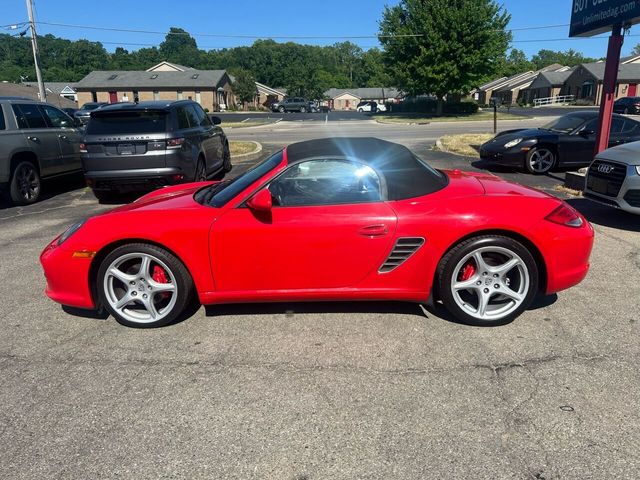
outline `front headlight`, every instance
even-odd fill
[[[515,139],[510,141],[505,144],[504,145],[505,148],[511,148],[517,145],[523,141],[523,138],[517,138]]]
[[[57,244],[58,246],[62,244],[63,243],[76,232],[80,229],[85,222],[87,220],[83,220],[72,225],[59,237]]]
[[[636,171],[639,176],[640,174],[640,165],[636,166],[635,167]]]

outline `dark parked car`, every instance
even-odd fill
[[[109,104],[106,102],[87,102],[78,110],[74,114],[75,118],[79,120],[83,124],[89,123],[88,122],[92,111]]]
[[[271,105],[272,111],[282,113],[295,111],[303,113],[311,111],[310,103],[313,103],[306,99],[298,97],[293,98],[286,98],[281,102],[277,102]]]
[[[188,100],[170,102],[158,101],[113,104],[92,112],[81,149],[85,179],[99,200],[106,200],[116,193],[127,191],[144,191],[167,185],[185,182],[202,181],[219,172],[228,172],[232,168],[228,141],[220,125],[220,119],[216,117],[210,118],[198,103]]]
[[[507,166],[523,167],[529,172],[535,174],[546,173],[557,167],[573,166],[578,167],[588,166],[593,159],[596,131],[598,127],[598,111],[585,111],[567,114],[539,128],[509,130],[501,132],[492,139],[481,146],[480,151],[481,159],[491,164]],[[609,146],[640,140],[640,122],[614,113],[612,121]]]
[[[61,110],[49,104],[16,97],[0,97],[0,190],[8,193],[12,202],[19,205],[31,204],[37,201],[40,196],[42,187],[41,183],[42,179],[81,171],[81,165],[79,147],[82,136],[81,132],[76,128],[74,120]]]
[[[613,110],[615,113],[628,114],[640,114],[640,97],[624,97],[615,101],[614,104]]]

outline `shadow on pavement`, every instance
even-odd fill
[[[36,204],[43,201],[64,193],[75,190],[80,189],[85,187],[84,177],[82,173],[77,173],[75,174],[67,175],[51,179],[43,180],[41,194],[40,198]],[[9,199],[8,193],[2,191],[3,195],[0,195],[0,210],[10,208],[14,206]]]
[[[420,304],[405,302],[381,301],[343,302],[304,302],[233,304],[205,305],[206,316],[256,315],[271,315],[284,314],[291,317],[296,314],[317,313],[379,313],[412,315],[424,317]]]
[[[629,213],[612,207],[608,207],[584,198],[574,198],[566,201],[579,211],[590,222],[598,225],[634,232],[640,232],[640,216]]]

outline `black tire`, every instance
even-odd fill
[[[29,205],[34,203],[40,198],[42,183],[37,167],[30,161],[26,160],[18,163],[12,173],[9,188],[9,195],[12,202],[16,205]]]
[[[281,113],[285,113],[286,111],[286,109],[282,106],[281,105],[278,109],[279,112]]]
[[[300,113],[306,113],[307,109],[306,111],[306,107],[302,106],[300,109]]]
[[[363,111],[363,109],[362,108],[358,108],[357,111],[357,112],[362,113]]]
[[[629,114],[630,112],[628,107],[625,107],[624,112],[623,110],[623,114]]]
[[[231,162],[231,158],[230,149],[228,143],[225,143],[224,151],[223,166],[223,170],[226,174],[232,170],[233,166]]]
[[[117,198],[118,194],[118,193],[113,191],[107,190],[93,190],[93,193],[96,198],[99,202],[100,203],[107,203],[111,202]]]
[[[557,153],[552,147],[541,146],[543,147],[534,147],[526,154],[524,166],[527,172],[536,175],[540,175],[545,174],[553,170],[557,165]],[[543,166],[535,161],[535,156],[545,156],[550,155],[548,164],[546,160]],[[536,164],[541,166],[537,168]]]
[[[156,246],[142,243],[135,243],[117,247],[103,259],[100,265],[96,279],[96,289],[100,302],[119,323],[125,326],[137,328],[152,328],[164,326],[176,320],[185,310],[194,297],[194,287],[192,279],[188,271],[181,261],[172,254],[164,249]],[[148,295],[145,286],[150,284],[139,281],[138,277],[145,276],[139,271],[140,267],[135,265],[135,255],[150,256],[162,262],[164,266],[157,262],[165,272],[170,281],[162,283],[175,286],[175,291],[169,295],[175,295],[175,300],[170,296],[165,310],[158,308],[157,313],[163,316],[157,320],[131,320],[131,314],[124,310],[128,306],[141,305],[134,299],[122,308],[123,313],[116,310],[111,302],[107,276],[109,268],[116,262],[128,255],[133,255],[129,273],[135,277],[136,285],[130,286],[121,281],[120,290],[128,289],[132,292],[140,292],[135,298],[142,300],[141,295]],[[151,301],[160,306],[167,299],[158,297],[166,294],[164,293],[150,294]],[[154,264],[152,259],[149,268]]]
[[[207,180],[207,176],[205,163],[204,158],[200,157],[197,162],[194,174],[194,182],[206,181]]]
[[[488,235],[475,237],[461,242],[449,251],[440,261],[437,272],[437,286],[440,298],[449,312],[461,322],[477,326],[497,326],[509,323],[521,314],[531,304],[537,293],[539,285],[537,264],[529,250],[519,242],[511,238],[497,235]],[[470,278],[460,278],[460,273],[465,273],[466,266],[460,264],[477,251],[487,261],[492,260],[491,254],[497,259],[497,263],[501,262],[500,256],[507,251],[516,255],[511,257],[512,261],[518,257],[519,263],[498,279],[494,278],[495,273],[478,271]],[[503,316],[498,312],[492,315],[490,310],[487,318],[480,318],[480,297],[485,292],[487,309],[494,308],[499,311],[501,303],[508,306],[512,302],[511,308],[505,310]],[[458,293],[454,292],[454,277],[457,282],[472,282],[468,289],[460,288]],[[500,293],[502,287],[503,292],[518,293],[522,300],[516,300]],[[516,292],[509,284],[514,281],[514,287],[522,292]],[[522,274],[525,270],[528,280],[524,282]],[[464,304],[466,308],[461,307],[460,303]],[[473,305],[477,300],[478,306]],[[509,255],[503,257],[508,260]],[[494,304],[490,303],[493,298]]]

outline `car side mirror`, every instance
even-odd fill
[[[272,210],[273,204],[272,195],[268,188],[265,188],[261,190],[247,201],[247,206],[251,209],[255,211],[262,212],[268,212]]]
[[[212,116],[210,117],[212,121],[212,122],[214,125],[218,125],[222,123],[222,121],[220,117],[216,116]]]
[[[586,130],[581,130],[578,134],[584,138],[587,138],[596,133],[594,132],[596,131],[584,129]]]

